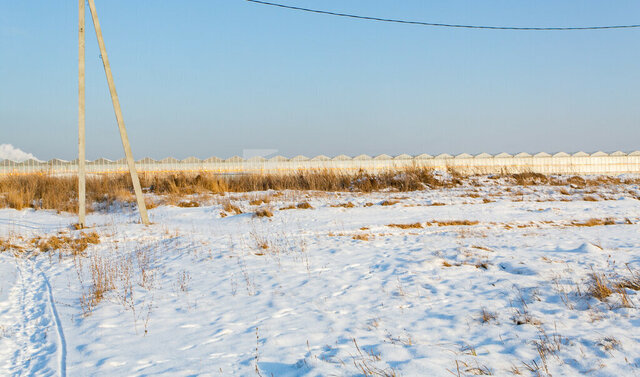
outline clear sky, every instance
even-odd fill
[[[282,155],[392,154],[567,151],[640,150],[640,29],[593,31],[540,32],[443,29],[362,21],[290,11],[257,5],[241,0],[95,0],[135,157],[241,156],[243,149],[278,149]],[[7,1],[0,1],[0,143],[12,144],[43,159],[77,157],[77,0]],[[530,1],[498,0],[279,0],[286,4],[373,16],[438,22],[521,26],[578,26],[640,23],[640,1],[542,0]],[[123,154],[94,32],[87,17],[87,158],[121,158]]]

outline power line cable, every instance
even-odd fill
[[[252,3],[306,12],[364,20],[424,26],[439,27],[473,29],[507,30],[526,31],[562,31],[620,29],[640,28],[640,24],[624,25],[596,26],[576,27],[522,27],[500,26],[467,25],[457,24],[435,23],[428,22],[392,19],[364,16],[305,8],[257,0],[245,0]]]

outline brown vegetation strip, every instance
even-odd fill
[[[90,244],[100,244],[100,236],[95,232],[89,233],[80,233],[77,237],[73,238],[67,235],[58,235],[47,237],[35,237],[19,245],[0,238],[0,252],[11,250],[20,252],[38,250],[42,252],[46,252],[67,250],[76,255],[82,254]]]
[[[602,226],[605,225],[614,225],[616,224],[614,220],[615,219],[610,218],[602,219],[596,218],[592,218],[583,222],[573,222],[570,224],[571,226],[584,227]]]
[[[461,220],[451,220],[447,221],[435,221],[427,223],[430,227],[432,225],[443,226],[471,226],[479,224],[479,221]]]
[[[375,174],[363,172],[353,173],[326,170],[310,171],[287,175],[264,174],[218,175],[212,173],[146,174],[139,175],[144,192],[163,195],[220,194],[230,192],[248,192],[274,190],[281,190],[369,192],[390,189],[403,192],[421,190],[428,188],[452,187],[463,183],[457,179],[438,179],[430,168],[409,168],[401,170],[388,171]],[[24,208],[49,209],[71,212],[77,212],[77,177],[57,177],[34,175],[0,177],[0,207],[14,208],[19,210]],[[116,201],[133,203],[132,183],[128,174],[116,175],[93,176],[87,179],[87,199],[89,203],[100,203],[108,205]],[[268,203],[268,198],[258,198],[251,202],[255,204]]]
[[[590,179],[586,179],[580,176],[548,176],[543,174],[527,172],[525,173],[497,176],[491,176],[495,179],[500,178],[508,178],[517,185],[523,186],[536,185],[563,186],[571,185],[572,187],[579,188],[583,188],[589,186],[620,185],[621,184],[635,184],[639,183],[639,179],[627,178],[623,179],[615,177],[605,176],[600,176]]]
[[[248,192],[274,190],[288,190],[341,192],[372,192],[386,190],[401,192],[453,187],[461,184],[466,180],[473,183],[473,179],[456,173],[450,179],[435,176],[430,168],[414,168],[385,171],[375,174],[361,171],[356,173],[326,170],[306,171],[293,174],[254,174],[220,175],[212,173],[142,173],[140,177],[144,192],[162,196],[161,203],[170,203],[181,205],[180,197],[196,194],[223,194],[229,192]],[[60,211],[77,212],[77,177],[57,177],[42,175],[0,176],[0,207],[16,208],[53,209]],[[126,174],[114,175],[90,176],[87,181],[87,200],[90,205],[88,209],[105,208],[116,202],[135,204],[130,177]],[[607,185],[627,185],[640,183],[640,179],[624,179],[604,176],[588,179],[577,176],[550,176],[534,173],[509,174],[489,177],[522,186],[535,185],[569,186],[573,188],[600,187]],[[252,206],[269,203],[269,196],[251,199]],[[583,200],[600,200],[596,197],[586,195]],[[380,204],[391,205],[395,201],[389,200]],[[561,193],[570,193],[563,188]],[[351,204],[345,204],[345,208],[350,208]],[[470,196],[480,195],[473,192]],[[374,205],[366,202],[365,206]]]
[[[407,224],[389,224],[386,226],[391,227],[403,229],[422,228],[423,228],[422,224],[418,222],[419,223]]]

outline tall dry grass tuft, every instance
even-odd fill
[[[592,280],[591,285],[589,291],[590,295],[601,301],[605,301],[614,291],[610,288],[610,283],[607,278],[603,274],[593,273],[592,276]]]

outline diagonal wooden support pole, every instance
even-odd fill
[[[149,221],[143,196],[133,157],[124,122],[121,109],[109,63],[106,50],[95,6],[94,0],[88,0],[93,23],[97,38],[108,84],[115,113],[116,118],[118,125],[127,162],[133,184],[141,219],[143,224],[149,225]]]
[[[79,147],[78,158],[78,223],[81,229],[86,226],[85,220],[86,210],[86,190],[85,149],[85,5],[84,0],[79,0],[79,45],[78,85],[78,122],[79,140],[78,147]]]

